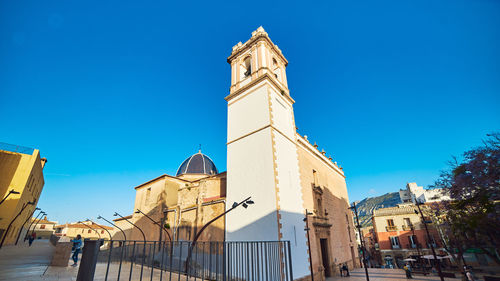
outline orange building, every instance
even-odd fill
[[[416,206],[412,204],[401,204],[396,207],[384,208],[373,211],[373,224],[376,235],[376,247],[380,253],[383,265],[390,267],[402,267],[404,263],[403,259],[412,258],[417,259],[424,255],[432,255],[431,243],[436,250],[436,254],[446,254],[440,240],[437,230],[430,219],[426,218],[430,235],[430,239],[427,238],[425,228],[422,222]],[[425,212],[429,207],[424,205],[420,208]]]

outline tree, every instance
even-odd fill
[[[500,221],[500,133],[488,134],[488,139],[483,141],[483,145],[465,152],[460,162],[455,158],[450,163],[450,169],[442,173],[434,185],[434,187],[446,189],[449,193],[451,201],[443,203],[438,208],[441,219],[439,224],[447,242],[448,246],[458,251],[461,257],[465,249],[472,248],[479,248],[500,265],[499,251],[500,239],[498,232]]]

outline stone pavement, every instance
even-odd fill
[[[27,243],[20,242],[20,244],[16,246],[5,246],[0,249],[0,280],[24,280],[28,281],[35,280],[40,280],[40,276],[42,276],[47,269],[52,257],[55,248],[50,244],[48,240],[35,240],[30,248]]]
[[[405,273],[402,269],[395,269],[373,268],[368,269],[370,281],[380,281],[384,280],[399,281],[407,280]],[[361,281],[366,280],[364,268],[358,268],[350,271],[350,277],[333,277],[327,278],[327,281]],[[417,275],[413,275],[413,279],[409,280],[440,280],[439,276],[424,276],[419,274]],[[461,278],[443,278],[446,280],[461,280]]]

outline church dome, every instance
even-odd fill
[[[213,175],[218,174],[218,170],[213,162],[210,158],[199,151],[199,152],[187,158],[180,166],[177,171],[176,176],[187,174],[198,174]]]

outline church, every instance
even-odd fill
[[[296,280],[310,280],[311,268],[316,281],[338,274],[340,264],[346,263],[351,268],[359,266],[358,252],[343,169],[307,138],[297,133],[293,109],[294,101],[288,87],[286,72],[288,62],[280,49],[273,43],[265,30],[260,26],[247,42],[236,44],[227,60],[231,67],[231,83],[229,93],[225,98],[228,106],[227,135],[227,171],[220,172],[213,161],[201,151],[190,156],[181,163],[175,175],[162,175],[135,187],[136,195],[133,214],[124,217],[145,230],[148,240],[158,240],[162,234],[159,228],[145,214],[168,228],[168,239],[175,241],[190,241],[205,224],[231,207],[234,203],[249,197],[255,202],[250,208],[237,208],[218,219],[203,231],[198,241],[290,241],[294,276]],[[141,239],[141,234],[122,218],[117,218],[114,223],[126,231],[128,239]],[[123,239],[118,231],[113,238]],[[306,211],[308,215],[308,226],[305,221]],[[306,232],[309,228],[309,240]],[[309,261],[309,243],[311,256]]]

